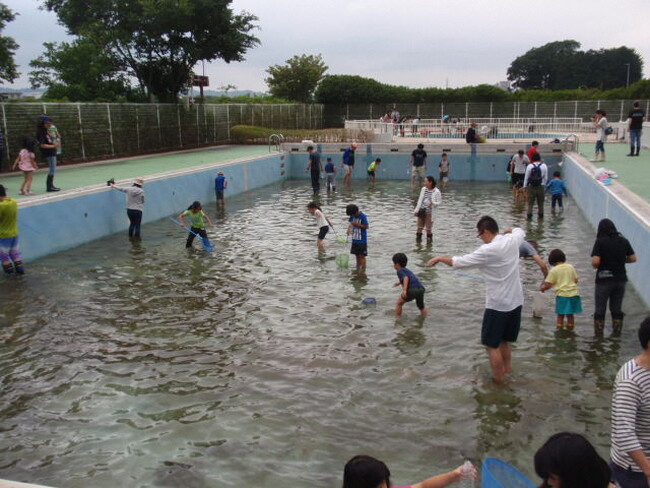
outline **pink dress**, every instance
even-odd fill
[[[35,170],[34,166],[33,161],[35,161],[35,157],[34,153],[29,151],[26,149],[22,149],[19,153],[19,161],[18,166],[20,170],[25,171],[33,171]]]

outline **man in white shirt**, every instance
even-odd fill
[[[481,334],[481,343],[486,346],[494,380],[499,383],[503,382],[504,375],[511,372],[511,349],[509,343],[517,340],[521,319],[521,314],[524,298],[519,272],[519,246],[524,242],[525,232],[518,227],[500,234],[497,222],[492,217],[484,216],[476,223],[478,237],[485,243],[474,252],[461,256],[437,256],[427,262],[427,266],[432,266],[440,262],[455,268],[465,268],[476,267],[482,270],[486,287],[486,301]]]
[[[511,182],[514,189],[518,186],[523,186],[523,184],[526,168],[530,162],[530,161],[523,150],[519,150],[518,153],[513,156],[511,160],[510,165]]]
[[[542,162],[540,152],[535,152],[532,161],[526,168],[523,185],[527,192],[528,205],[527,212],[527,219],[532,220],[534,202],[537,202],[539,219],[543,219],[544,215],[544,203],[545,189],[548,178],[548,170],[546,164]]]

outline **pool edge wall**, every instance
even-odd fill
[[[575,153],[566,153],[564,157],[563,172],[567,188],[572,198],[580,208],[588,222],[596,229],[600,220],[604,218],[610,218],[615,224],[619,232],[629,240],[637,257],[637,262],[626,266],[628,278],[643,301],[646,307],[650,307],[650,275],[647,271],[650,263],[650,222],[646,219],[650,214],[645,210],[649,205],[645,202],[630,202],[637,196],[614,181],[613,186],[605,186],[595,179],[591,165],[581,156]]]
[[[93,186],[59,194],[49,194],[42,198],[19,204],[19,239],[23,260],[30,261],[92,241],[128,229],[125,207],[125,194],[105,186]],[[215,202],[214,181],[217,171],[223,170],[228,178],[227,198],[246,191],[282,181],[288,178],[288,165],[286,154],[276,153],[270,155],[202,166],[183,170],[164,173],[148,177],[145,184],[145,206],[143,214],[143,223],[152,222],[179,213],[196,200],[206,203]],[[131,184],[130,180],[122,184],[118,181],[118,186],[127,186]]]

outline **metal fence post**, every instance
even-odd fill
[[[197,140],[197,146],[200,146],[200,133],[199,118],[200,106],[202,105],[195,105],[196,109],[196,120]]]
[[[158,127],[159,143],[159,147],[163,146],[162,145],[161,123],[160,119],[160,115],[159,104],[156,104],[157,123]]]
[[[177,115],[178,131],[179,141],[179,145],[182,149],[183,146],[182,135],[181,123],[180,112],[180,104],[177,104]]]
[[[620,115],[619,121],[623,121],[624,105],[624,100],[621,100]]]
[[[112,129],[111,113],[110,108],[110,104],[106,103],[108,121],[109,137],[111,148],[111,152],[113,156],[115,154],[114,145],[114,141]]]
[[[140,152],[141,150],[140,143],[139,122],[139,112],[138,107],[139,106],[135,105],[136,126],[136,133],[137,147],[137,151]]]
[[[81,104],[77,103],[78,121],[79,125],[79,129],[81,144],[82,155],[82,159],[86,159],[85,148],[84,135],[82,119],[81,114],[80,105]]]
[[[578,108],[578,102],[576,99],[575,103],[574,114],[574,118],[577,118]]]
[[[8,161],[11,163],[9,140],[9,135],[7,125],[5,109],[5,103],[3,102],[1,103],[2,111],[2,119],[5,144],[6,153]],[[0,164],[1,166],[1,162],[0,160]]]

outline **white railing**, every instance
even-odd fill
[[[377,120],[349,120],[345,122],[346,129],[372,131],[377,134],[388,134],[394,137],[441,138],[452,138],[463,139],[471,123],[477,123],[477,132],[485,137],[499,139],[528,138],[563,138],[572,133],[595,133],[595,128],[589,124],[584,124],[581,118],[473,118],[471,119],[420,119],[415,121],[412,119],[396,123]]]

